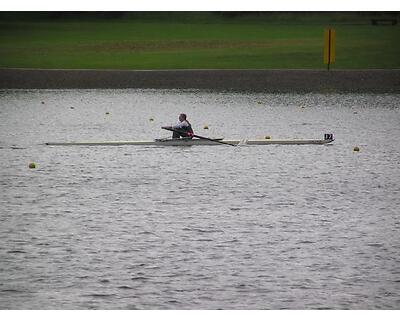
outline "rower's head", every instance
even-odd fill
[[[182,122],[182,121],[186,120],[187,117],[186,114],[182,113],[179,115],[179,121]]]

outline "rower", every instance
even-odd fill
[[[161,128],[164,129],[173,129],[178,131],[173,131],[172,139],[178,139],[181,137],[192,139],[194,133],[191,125],[187,119],[187,118],[186,114],[182,113],[179,116],[179,121],[177,125],[173,126],[165,126]]]

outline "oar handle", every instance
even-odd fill
[[[235,146],[236,148],[237,145],[225,142],[218,140],[205,137],[204,137],[190,133],[178,130],[175,129],[171,127],[160,127],[163,129],[170,131],[176,132],[181,134],[185,134],[191,137],[197,137],[197,138],[206,140],[211,141],[217,143],[233,146]]]

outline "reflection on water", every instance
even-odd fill
[[[400,219],[398,213],[400,202],[399,95],[289,95],[218,93],[194,91],[119,90],[39,90],[35,91],[4,91],[0,93],[0,186],[0,309],[296,309],[325,308],[348,309],[398,309],[400,305]],[[169,136],[159,126],[175,123],[180,112],[186,112],[198,134],[212,137],[241,138],[322,138],[324,133],[334,133],[337,141],[327,146],[243,146],[145,147],[131,146],[109,147],[49,147],[42,144],[48,141],[149,139]],[[28,162],[35,162],[38,169],[28,169]],[[360,146],[360,152],[353,152],[353,146]]]

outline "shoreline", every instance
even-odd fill
[[[230,91],[274,93],[400,93],[400,69],[342,70],[324,70],[292,69],[288,70],[268,69],[259,70],[255,69],[227,69],[214,70],[208,69],[184,70],[101,70],[79,69],[39,69],[17,68],[0,68],[0,89],[126,89],[130,88],[141,89],[194,89],[218,91]]]

